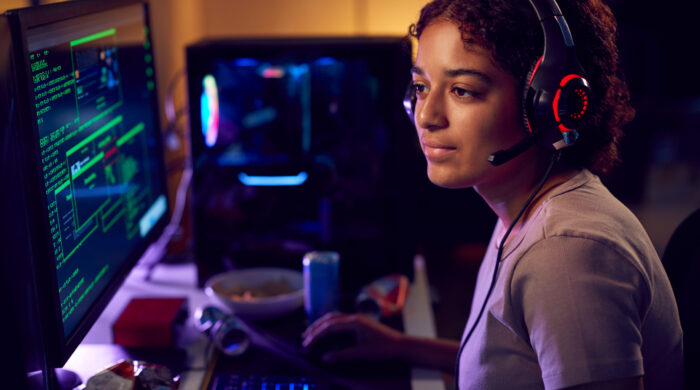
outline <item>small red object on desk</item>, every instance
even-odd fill
[[[113,343],[127,347],[168,347],[173,345],[175,329],[173,328],[187,315],[186,298],[133,298],[113,325]]]

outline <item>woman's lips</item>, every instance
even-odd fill
[[[428,160],[433,161],[438,161],[443,159],[456,150],[456,148],[454,147],[438,144],[433,143],[423,142],[423,150],[425,155]]]

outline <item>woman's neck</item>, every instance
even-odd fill
[[[509,180],[503,181],[497,185],[483,185],[475,186],[475,190],[479,193],[498,217],[500,222],[507,228],[511,224],[541,181],[551,161],[549,158],[544,159],[540,158],[528,163],[515,165],[519,170],[510,176]],[[527,207],[517,224],[512,230],[518,232],[527,222],[534,212],[549,196],[554,189],[574,176],[579,171],[560,161],[553,169],[551,173],[541,188]]]

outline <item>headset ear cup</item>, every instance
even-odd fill
[[[405,92],[403,102],[404,109],[411,122],[415,124],[415,115],[416,97],[414,91],[414,87],[413,82],[409,82],[409,84]]]
[[[539,57],[531,66],[524,81],[524,87],[522,93],[522,99],[521,110],[523,127],[527,133],[532,134],[534,133],[534,129],[532,128],[531,124],[528,119],[528,111],[531,109],[533,102],[529,101],[533,98],[534,94],[530,94],[530,86],[535,73],[543,57]]]

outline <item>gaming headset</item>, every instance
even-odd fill
[[[579,137],[578,128],[585,118],[592,99],[592,91],[584,71],[577,58],[571,33],[558,5],[555,0],[529,0],[539,19],[544,36],[544,52],[531,68],[527,76],[522,105],[523,123],[527,136],[511,148],[498,151],[490,155],[488,159],[495,166],[503,164],[522,153],[537,141],[546,147],[558,150],[574,144]],[[412,122],[414,123],[416,100],[412,82],[410,83],[404,98],[403,105]]]

